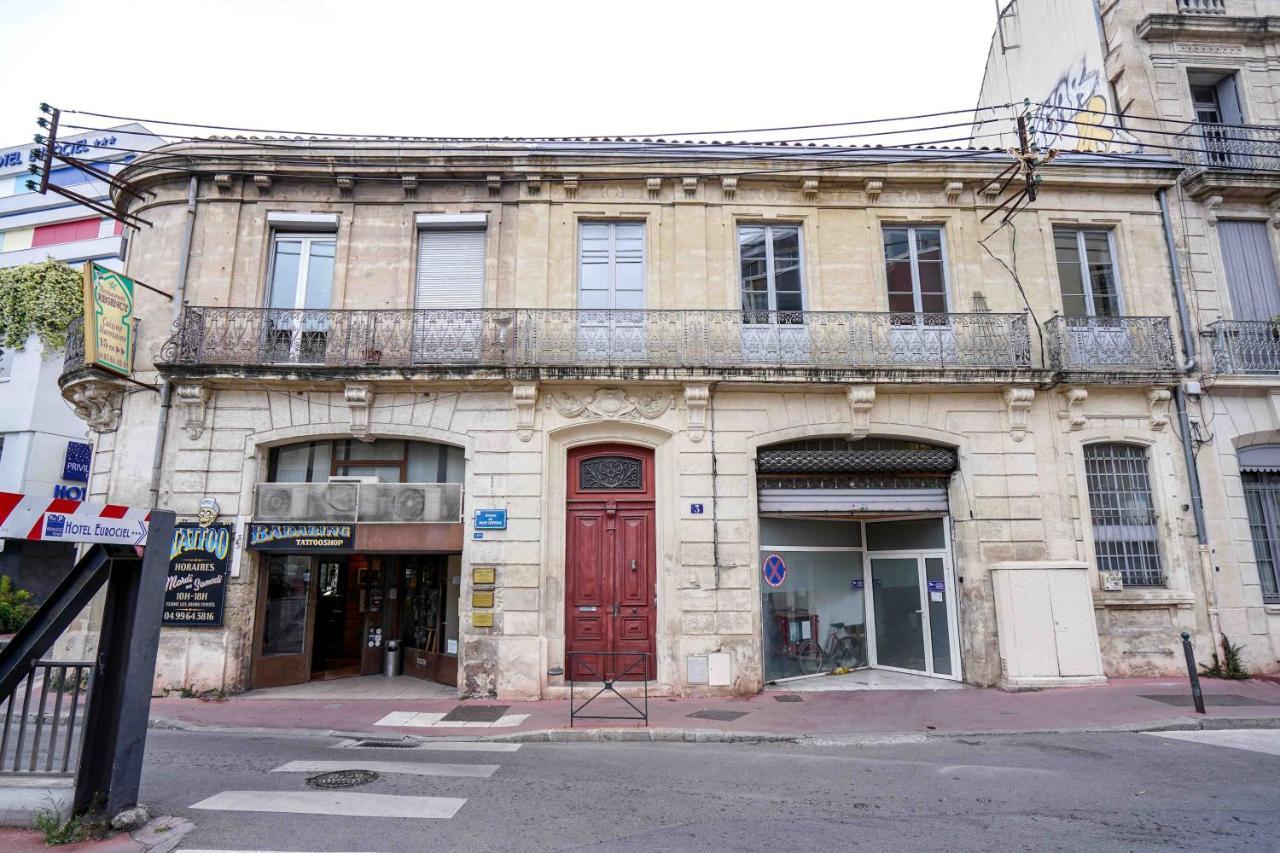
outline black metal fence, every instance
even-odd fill
[[[61,661],[39,660],[34,662],[32,670],[11,694],[0,705],[3,716],[3,729],[0,735],[0,775],[32,775],[74,777],[78,767],[90,686],[96,667],[93,661]]]
[[[648,695],[648,684],[652,666],[652,654],[648,652],[621,652],[583,651],[567,653],[567,671],[570,689],[570,726],[574,727],[575,721],[587,719],[606,720],[641,721],[647,726],[649,718]],[[587,714],[582,711],[606,693],[612,693],[634,712],[630,714]],[[589,677],[591,686],[600,685],[596,691],[579,704],[576,689],[576,674],[580,665]],[[616,689],[615,683],[619,681],[643,684],[642,706],[638,706]],[[637,675],[641,678],[630,678]]]

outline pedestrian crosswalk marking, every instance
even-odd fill
[[[1206,745],[1238,749],[1273,755],[1280,755],[1280,731],[1261,729],[1257,730],[1222,730],[1151,732],[1146,734],[1162,738]]]
[[[425,741],[407,746],[396,746],[401,751],[436,751],[459,752],[483,752],[506,753],[519,751],[520,743],[511,743],[480,741],[441,741]],[[365,741],[361,739],[346,739],[332,746],[338,749],[378,749],[377,744],[361,746]]]
[[[484,764],[458,764],[382,761],[313,761],[300,760],[289,762],[275,769],[271,772],[323,773],[362,769],[374,771],[381,774],[398,774],[439,777],[490,778],[497,770],[500,765]]]
[[[451,819],[467,801],[462,798],[434,797],[360,793],[345,791],[302,791],[245,790],[241,791],[224,791],[195,804],[190,808],[205,810],[262,812],[363,817],[381,817],[427,819]]]
[[[378,726],[434,728],[493,728],[516,727],[524,723],[529,714],[507,714],[492,722],[468,721],[449,721],[442,719],[447,715],[442,712],[420,712],[396,711],[388,713],[374,724]]]

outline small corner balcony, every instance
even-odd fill
[[[1219,320],[1209,325],[1204,335],[1211,341],[1214,371],[1219,374],[1254,375],[1280,375],[1280,321],[1266,321]]]
[[[1140,379],[1147,377],[1161,377],[1176,372],[1178,368],[1170,321],[1168,317],[1127,317],[1055,316],[1044,324],[1048,362],[1051,369],[1068,377],[1075,375],[1097,381],[1098,376],[1104,374],[1115,380]]]
[[[837,378],[841,374],[891,373],[904,379],[941,374],[989,375],[995,380],[1033,371],[1026,315],[989,313],[947,314],[722,310],[423,309],[405,310],[291,310],[187,306],[161,355],[162,368],[172,373],[275,372],[342,375],[358,372],[468,376],[510,372],[571,377],[606,375],[622,370],[637,378],[661,378],[695,374],[745,378]]]

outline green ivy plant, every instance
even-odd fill
[[[39,335],[47,353],[60,353],[65,349],[67,326],[83,312],[82,273],[64,263],[50,259],[43,262],[0,269],[0,348],[21,350],[32,333]]]

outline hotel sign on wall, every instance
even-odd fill
[[[129,278],[91,262],[85,264],[84,280],[85,362],[128,377],[132,370],[134,322],[134,298],[135,282]]]

